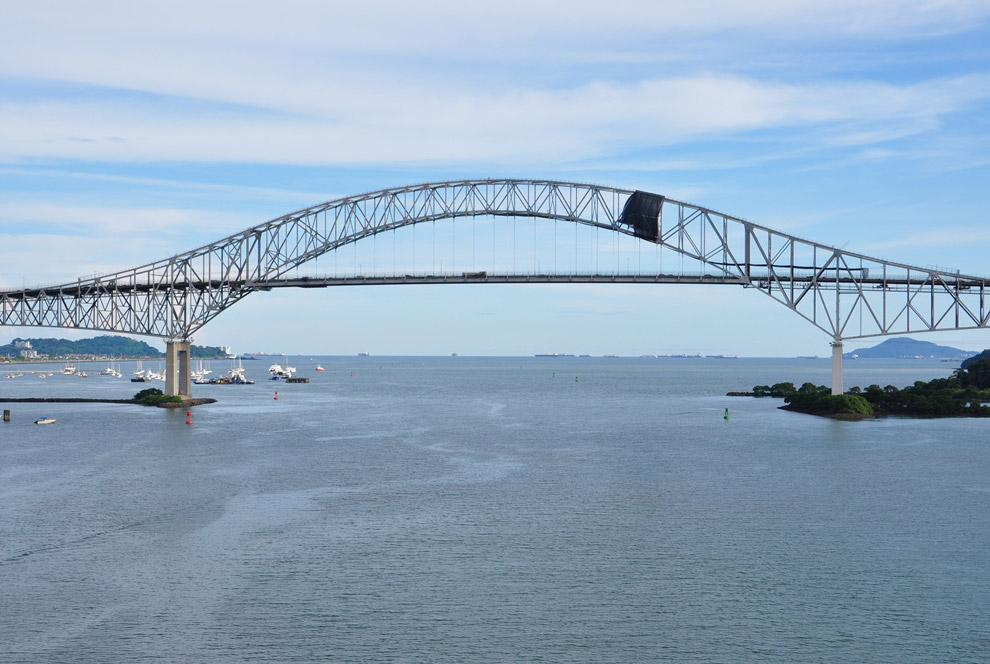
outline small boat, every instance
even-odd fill
[[[227,375],[218,378],[206,379],[204,375],[197,384],[223,385],[236,384],[250,385],[256,382],[250,379],[246,379],[244,375],[244,369],[240,359],[238,359],[238,367],[232,367],[227,371]]]
[[[325,370],[322,366],[318,365],[317,365],[315,369],[316,372],[324,372]]]
[[[287,379],[292,377],[292,374],[296,372],[296,368],[288,365],[286,356],[283,356],[283,362],[285,363],[285,367],[277,363],[274,364],[269,367],[270,376],[269,380],[275,380],[275,381]]]
[[[357,355],[361,357],[366,357],[370,356],[370,353],[367,351],[361,351],[363,352],[359,352]]]
[[[35,421],[35,424],[51,424],[56,422],[55,418],[43,417]]]

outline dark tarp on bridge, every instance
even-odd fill
[[[619,223],[629,226],[634,230],[635,236],[654,242],[658,241],[660,236],[659,217],[664,197],[659,195],[637,190],[628,199],[619,218]]]

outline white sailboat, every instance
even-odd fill
[[[272,364],[269,368],[270,380],[281,380],[291,378],[293,374],[298,370],[294,367],[288,366],[287,360],[287,356],[283,356],[284,367],[278,363]]]

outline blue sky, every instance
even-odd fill
[[[974,274],[990,274],[990,2],[728,2],[703,0],[691,3],[637,2],[368,3],[246,2],[58,2],[6,3],[0,15],[0,289],[60,281],[133,266],[192,248],[293,210],[348,194],[434,180],[485,177],[552,178],[643,189],[716,209],[826,244],[912,264],[950,267]],[[252,295],[197,333],[195,342],[288,353],[463,354],[528,354],[547,351],[627,354],[700,352],[766,356],[828,353],[828,337],[764,295],[743,289],[646,286],[359,287]],[[926,335],[927,340],[978,350],[990,346],[990,332]],[[86,336],[59,330],[2,328],[0,342],[18,336]]]

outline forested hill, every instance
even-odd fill
[[[850,357],[854,354],[861,358],[919,358],[917,357],[944,359],[965,359],[973,356],[973,352],[904,337],[891,338],[873,347],[857,349],[844,354],[846,358]]]
[[[142,358],[156,358],[165,356],[163,352],[144,342],[121,336],[105,335],[92,338],[74,341],[65,339],[47,338],[15,339],[9,344],[0,346],[0,357],[5,356],[18,357],[22,348],[16,346],[17,342],[30,342],[31,349],[44,356],[55,357],[92,355],[103,357]],[[225,353],[218,347],[207,347],[192,345],[191,350],[191,357],[209,359],[225,358]]]

